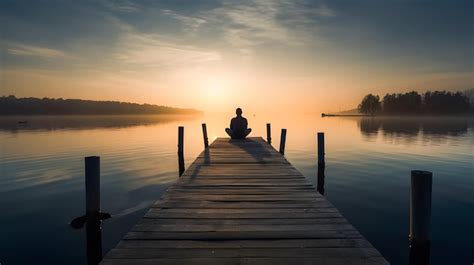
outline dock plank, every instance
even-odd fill
[[[273,264],[389,264],[382,256],[339,212],[333,205],[317,192],[314,186],[278,152],[261,138],[249,138],[245,140],[231,140],[227,138],[217,138],[209,147],[202,152],[183,174],[150,209],[145,215],[105,257],[101,264],[114,265],[143,264]]]

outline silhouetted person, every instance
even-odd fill
[[[236,117],[232,118],[230,125],[230,128],[226,128],[225,130],[228,135],[233,139],[243,139],[248,135],[250,134],[251,130],[250,128],[246,128],[248,127],[248,123],[246,118],[242,117],[242,112],[241,108],[237,108],[236,111]]]

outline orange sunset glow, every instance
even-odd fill
[[[158,2],[146,8],[138,3],[131,4],[126,1],[102,1],[102,5],[76,3],[64,8],[65,17],[47,13],[54,12],[38,8],[29,19],[20,22],[14,18],[29,10],[26,5],[10,6],[10,29],[5,29],[0,43],[2,58],[0,94],[6,95],[103,100],[113,100],[193,108],[211,112],[231,109],[238,105],[247,107],[251,112],[272,111],[292,111],[308,113],[354,109],[365,94],[395,92],[437,90],[461,90],[471,88],[473,80],[472,57],[461,54],[472,54],[472,25],[460,15],[457,20],[450,20],[450,9],[461,8],[453,3],[444,14],[437,14],[438,6],[428,7],[421,13],[411,14],[409,10],[423,7],[406,5],[398,6],[408,14],[403,18],[391,14],[390,5],[378,4],[372,7],[378,11],[370,13],[356,4],[345,5],[334,3],[295,1],[252,1],[245,3],[226,1],[214,5],[206,2],[190,4]],[[75,17],[87,17],[87,22],[77,24]],[[440,15],[432,18],[431,13]]]

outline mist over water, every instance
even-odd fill
[[[2,236],[0,240],[0,263],[5,264],[86,264],[85,230],[73,230],[68,224],[72,219],[84,213],[84,156],[101,155],[101,190],[102,210],[111,213],[113,217],[103,222],[102,239],[104,253],[113,247],[178,177],[177,144],[177,126],[185,126],[185,165],[189,165],[203,149],[201,123],[207,123],[209,141],[225,135],[224,128],[228,126],[233,113],[227,114],[195,116],[66,116],[0,117],[0,210],[2,214]],[[243,110],[253,131],[251,136],[266,136],[266,123],[272,123],[273,146],[278,149],[281,128],[287,128],[286,158],[315,184],[317,168],[316,132],[325,132],[326,150],[325,195],[341,212],[392,264],[408,264],[408,227],[410,170],[417,169],[433,171],[432,241],[431,264],[472,264],[472,247],[474,243],[474,197],[471,193],[474,189],[473,168],[474,118],[321,118],[315,115],[293,116],[277,116],[248,113]]]

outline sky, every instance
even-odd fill
[[[70,0],[47,1],[0,0],[0,95],[113,100],[195,108],[210,112],[222,112],[239,106],[251,111],[292,112],[307,113],[353,109],[368,92],[383,95],[389,92],[440,90],[462,90],[474,87],[474,1],[344,0],[321,1],[289,0],[218,1],[214,0],[192,1],[185,0],[141,1],[121,0],[74,1]]]

